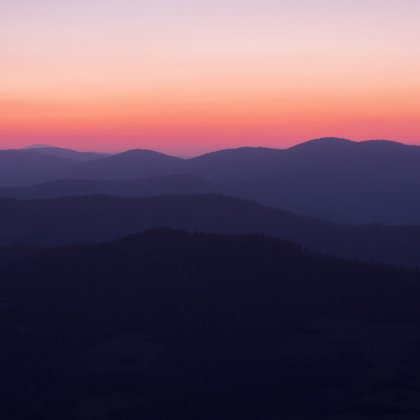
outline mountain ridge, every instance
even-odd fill
[[[268,207],[262,204],[241,199],[212,194],[206,195],[164,196],[141,198],[124,198],[102,195],[59,198],[47,200],[19,200],[8,198],[0,198],[0,245],[16,245],[20,244],[50,246],[62,245],[72,243],[95,243],[107,241],[155,227],[167,227],[186,230],[190,232],[247,233],[259,232],[297,243],[314,251],[351,259],[372,262],[382,262],[399,266],[420,267],[420,226],[384,226],[377,224],[360,226],[337,224],[323,220],[304,217],[288,212]]]
[[[30,151],[41,154],[60,157],[67,159],[73,160],[77,162],[85,162],[93,160],[99,159],[112,155],[108,153],[88,152],[81,152],[70,149],[40,144],[36,145],[30,146],[20,149],[16,149],[23,152]]]

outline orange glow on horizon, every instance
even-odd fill
[[[120,151],[132,148],[146,148],[171,153],[198,154],[202,151],[244,146],[261,146],[282,148],[314,138],[331,135],[356,140],[382,138],[420,145],[420,122],[417,104],[417,96],[409,92],[399,92],[392,94],[353,95],[349,94],[309,95],[297,97],[272,93],[263,93],[245,93],[223,100],[223,92],[198,100],[195,96],[151,97],[140,100],[135,97],[117,97],[105,99],[71,100],[64,102],[53,100],[0,100],[0,130],[1,148],[16,148],[39,142],[81,150]]]
[[[2,6],[0,17],[0,148],[20,148],[37,142],[80,150],[119,151],[135,148],[147,148],[173,154],[195,155],[205,151],[244,146],[288,147],[313,138],[333,136],[359,140],[380,138],[420,145],[420,49],[419,2],[400,0],[397,6],[380,0],[345,2],[331,0],[309,1],[225,1],[157,0],[153,2],[81,0],[63,3],[50,0],[35,0],[29,5],[25,0],[15,0]]]

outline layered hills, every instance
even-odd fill
[[[187,160],[145,150],[134,150],[83,162],[38,154],[32,152],[1,151],[0,156],[10,154],[3,159],[5,163],[0,174],[0,196],[20,198],[50,198],[60,196],[104,193],[118,196],[135,197],[168,194],[189,194],[218,193],[253,200],[277,208],[312,217],[318,217],[342,223],[420,224],[420,147],[379,140],[358,143],[343,139],[325,138],[307,142],[285,150],[258,148],[244,148],[218,151]],[[16,159],[29,159],[28,155],[36,163],[22,163]],[[9,189],[19,185],[20,189]]]
[[[167,227],[186,230],[190,232],[245,233],[259,232],[295,242],[312,250],[332,255],[370,262],[379,262],[410,267],[420,267],[420,226],[384,226],[377,224],[362,226],[337,224],[317,219],[304,217],[249,201],[218,195],[165,196],[142,198],[122,198],[107,196],[92,196],[70,197],[48,200],[30,200],[0,199],[0,245],[26,244],[50,246],[74,243],[91,243],[107,241],[155,227]]]
[[[348,419],[417,418],[420,413],[419,317],[420,281],[420,148],[386,141],[354,142],[326,137],[287,149],[245,148],[219,151],[186,160],[146,150],[134,150],[109,156],[38,145],[29,149],[0,151],[0,410],[1,419],[186,419],[286,419],[315,418]]]

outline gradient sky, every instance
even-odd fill
[[[244,146],[262,146],[282,148],[317,137],[334,136],[356,140],[385,139],[420,145],[420,0],[104,0],[0,0],[0,148],[18,148],[34,143],[44,143],[81,150],[121,151],[133,148],[146,148],[177,155],[195,155],[217,149]]]

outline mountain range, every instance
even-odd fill
[[[324,138],[306,142],[288,149],[246,148],[223,150],[192,158],[187,160],[147,150],[132,150],[110,156],[76,152],[52,147],[20,150],[0,151],[0,196],[20,198],[47,198],[100,193],[128,197],[174,194],[199,194],[216,193],[253,200],[274,207],[310,217],[316,217],[342,223],[420,224],[420,148],[383,140],[356,142],[334,138]]]
[[[420,308],[420,148],[386,141],[354,142],[326,137],[287,149],[245,148],[218,151],[187,160],[147,150],[134,150],[113,155],[78,152],[40,144],[26,149],[0,151],[0,396],[0,418],[57,420],[174,419],[335,419],[417,418],[420,413]]]

